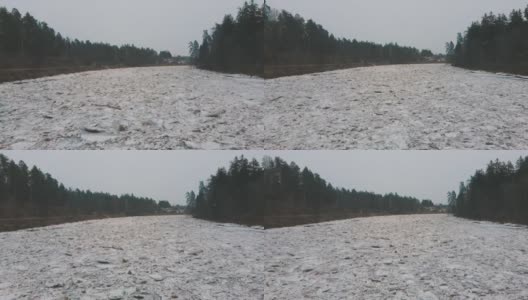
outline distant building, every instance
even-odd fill
[[[192,62],[191,61],[190,57],[180,56],[175,56],[177,57],[166,58],[162,60],[163,65],[164,64],[171,65],[188,65]]]
[[[162,213],[167,214],[185,214],[186,212],[186,208],[183,206],[171,206],[173,207],[166,208],[162,208],[160,209]]]

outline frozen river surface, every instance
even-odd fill
[[[365,218],[279,229],[267,230],[206,222],[180,216],[127,218],[92,221],[0,234],[0,299],[479,299],[528,299],[528,231],[526,227],[469,221],[444,215],[415,215]]]
[[[289,149],[528,149],[528,82],[526,78],[481,72],[474,72],[439,64],[368,67],[267,80],[239,75],[227,75],[183,67],[134,68],[87,72],[4,84],[0,84],[0,148],[11,149]]]

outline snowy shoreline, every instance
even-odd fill
[[[241,75],[222,74],[183,67],[160,67],[119,69],[63,75],[0,85],[0,149],[267,149],[399,149],[519,149],[528,147],[528,106],[523,102],[528,96],[527,78],[459,69],[439,64],[421,64],[358,68],[267,80]]]
[[[505,225],[460,219],[445,215],[410,215],[363,218],[278,229],[263,230],[235,225],[210,223],[183,216],[141,217],[89,221],[0,234],[0,299],[61,299],[65,297],[76,299],[132,299],[136,296],[146,299],[169,299],[176,296],[180,299],[398,299],[526,299],[528,295],[528,263],[527,250],[528,230],[525,226]]]

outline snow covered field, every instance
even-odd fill
[[[204,222],[185,217],[144,217],[93,221],[8,233],[0,233],[0,299],[83,299],[171,299],[301,299],[528,299],[528,227],[468,221],[444,215],[419,215],[366,218],[263,231],[258,229]]]
[[[238,75],[227,75],[182,67],[137,68],[98,71],[44,78],[0,85],[0,148],[11,149],[305,149],[515,149],[528,148],[528,82],[526,78],[469,71],[437,64],[433,65],[384,66],[353,69],[267,80]]]

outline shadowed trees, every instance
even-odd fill
[[[254,159],[249,160],[242,156],[234,158],[228,169],[221,168],[205,183],[201,181],[197,195],[193,192],[187,193],[188,206],[195,217],[212,220],[245,223],[260,223],[263,218],[285,215],[290,216],[327,214],[342,211],[354,212],[358,215],[372,213],[400,214],[418,212],[421,208],[420,201],[416,198],[400,196],[396,194],[379,195],[374,193],[338,188],[333,186],[318,175],[307,168],[301,169],[293,162],[289,164],[280,158],[265,157],[261,163]]]
[[[10,12],[4,7],[0,7],[0,67],[9,67],[63,65],[103,65],[107,66],[116,65],[137,66],[159,63],[158,53],[152,49],[136,47],[132,45],[115,46],[103,43],[94,43],[87,41],[72,40],[63,36],[51,28],[44,22],[38,21],[28,13],[22,16],[18,10],[14,9]]]
[[[226,72],[235,72],[260,75],[270,73],[269,70],[283,66],[329,65],[361,65],[365,64],[410,63],[421,61],[432,54],[429,50],[421,51],[411,47],[403,47],[396,44],[390,44],[382,45],[369,42],[337,38],[312,20],[304,20],[301,16],[292,14],[286,11],[278,11],[269,7],[264,0],[263,5],[259,5],[252,0],[243,4],[235,17],[227,15],[220,24],[216,24],[210,32],[206,31],[203,36],[198,55],[196,47],[197,41],[190,44],[191,56],[196,58],[195,63],[202,68]]]
[[[448,194],[448,201],[451,211],[457,216],[473,219],[528,224],[528,157],[526,158],[520,158],[515,165],[510,162],[501,162],[497,160],[490,162],[485,170],[478,170],[470,179],[467,183],[461,183],[458,194],[453,191]]]
[[[528,6],[523,13],[521,10],[513,10],[509,16],[502,14],[495,15],[494,13],[485,14],[480,21],[472,23],[465,33],[458,35],[456,46],[454,48],[448,47],[448,55],[453,65],[466,68],[517,73],[524,74],[528,74]]]
[[[170,51],[161,51],[159,54],[159,58],[162,59],[171,59],[173,57]]]
[[[44,173],[36,167],[29,169],[23,161],[16,163],[0,153],[0,217],[6,218],[25,217],[35,217],[82,215],[100,214],[113,215],[123,214],[130,215],[139,215],[152,214],[158,212],[158,204],[152,199],[126,195],[118,196],[105,193],[97,193],[66,188],[49,174]],[[168,204],[162,202],[162,206]]]

